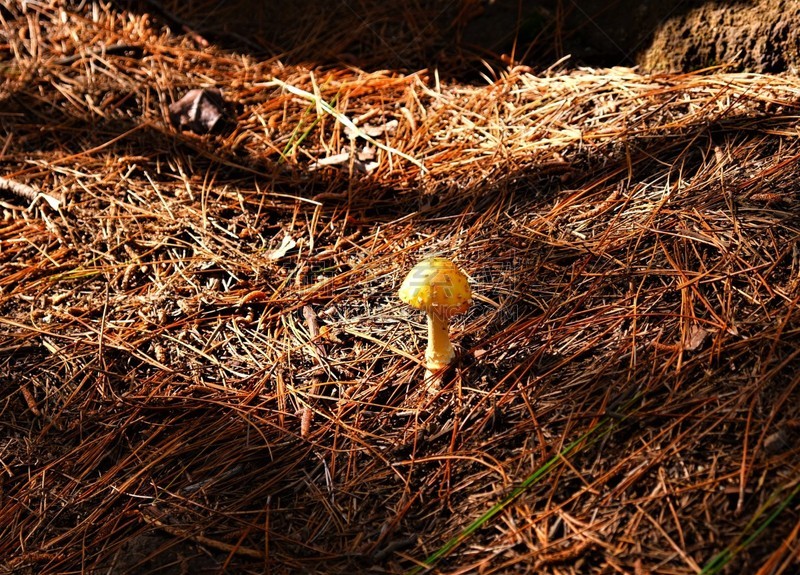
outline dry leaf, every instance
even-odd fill
[[[333,329],[326,325],[319,326],[319,334],[325,341],[341,344],[345,343],[340,339],[339,335],[341,331],[337,329]]]
[[[309,435],[312,421],[313,419],[313,414],[312,410],[308,407],[304,407],[301,411],[301,437],[306,437]]]
[[[774,455],[787,451],[792,445],[790,436],[787,429],[782,426],[779,430],[767,436],[764,440],[764,448],[767,454]]]
[[[684,350],[691,351],[695,351],[699,349],[711,332],[695,324],[690,327],[686,339],[683,346]]]
[[[170,119],[175,127],[181,130],[188,129],[199,134],[207,133],[213,130],[214,128],[225,115],[225,102],[221,90],[214,88],[191,90],[180,99],[169,106]]]
[[[359,161],[368,162],[374,160],[376,155],[376,149],[368,144],[359,150],[357,157]]]
[[[285,256],[287,252],[295,247],[298,243],[288,234],[284,236],[284,237],[280,246],[275,250],[271,251],[268,255],[268,259],[273,260],[277,260]]]
[[[396,119],[385,123],[385,124],[378,126],[373,126],[369,124],[365,124],[359,127],[360,133],[346,127],[345,132],[348,137],[353,138],[360,136],[364,134],[372,138],[376,138],[381,136],[385,133],[392,136],[399,123]]]
[[[340,165],[349,162],[350,156],[350,152],[345,152],[337,154],[317,160],[311,168],[318,167]]]
[[[353,169],[359,172],[368,173],[378,167],[379,163],[374,161],[370,161],[375,155],[375,148],[367,145],[358,152],[356,159],[353,160]],[[351,154],[349,150],[345,149],[346,151],[317,160],[309,166],[309,170],[313,171],[326,166],[342,166],[350,164]]]
[[[55,210],[59,210],[61,205],[61,200],[58,199],[48,194],[42,193],[37,194],[37,199],[41,199],[45,201],[51,208]]]

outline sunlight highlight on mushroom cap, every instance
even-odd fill
[[[464,312],[470,306],[472,295],[466,275],[451,261],[445,258],[434,257],[423,261],[412,268],[400,287],[398,295],[402,301],[418,309],[448,310],[452,314]]]

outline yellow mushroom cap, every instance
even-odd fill
[[[451,261],[445,258],[434,257],[420,262],[412,268],[403,282],[399,290],[398,295],[401,300],[415,308],[435,311],[440,313],[444,312],[448,315],[466,312],[471,302],[472,294],[466,275]]]

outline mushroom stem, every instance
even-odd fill
[[[451,362],[454,356],[454,351],[450,341],[448,332],[449,324],[448,319],[436,311],[429,309],[427,310],[428,328],[428,344],[425,355],[426,365],[429,372],[434,372],[442,369],[448,366]]]
[[[448,334],[449,320],[453,315],[465,312],[471,303],[472,295],[467,276],[450,260],[434,257],[420,262],[411,269],[398,290],[398,295],[401,300],[415,308],[426,311],[428,323],[428,343],[425,356],[427,390],[432,392],[439,388],[445,371],[455,356]]]

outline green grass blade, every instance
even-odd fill
[[[759,538],[772,523],[792,502],[800,492],[800,483],[798,483],[790,493],[774,507],[767,517],[750,532],[774,501],[779,497],[778,493],[774,493],[747,524],[737,540],[708,561],[701,571],[699,575],[713,575],[720,572],[735,556]]]
[[[398,156],[410,162],[420,168],[424,174],[428,171],[420,161],[405,153],[397,149],[382,143],[367,134],[362,130],[345,115],[323,100],[316,95],[296,87],[277,79],[274,79],[270,82],[259,84],[259,86],[269,87],[270,86],[279,86],[291,93],[307,100],[313,103],[319,108],[332,116],[353,133],[377,147],[387,152]]]
[[[530,474],[524,481],[501,500],[490,508],[482,515],[471,523],[459,533],[426,558],[420,564],[408,571],[406,575],[416,575],[431,568],[439,561],[502,511],[518,497],[542,479],[561,461],[588,440],[587,446],[593,444],[607,434],[614,428],[615,424],[625,420],[627,416],[620,418],[604,417],[593,427],[565,447],[558,453]],[[638,394],[624,404],[623,411],[630,406],[642,396]]]
[[[303,127],[303,123],[302,120],[297,124],[290,135],[289,139],[283,149],[280,155],[280,162],[282,163],[287,161],[288,156],[292,154],[294,151],[307,137],[320,120],[318,115],[308,126],[303,133],[298,136],[298,134]],[[303,118],[314,108],[313,103],[304,111]]]
[[[302,133],[298,134],[303,129],[303,122],[298,123],[292,132],[288,141],[281,154],[280,162],[285,162],[288,156],[294,153],[297,148],[309,135],[322,119],[318,114]],[[309,114],[311,110],[317,108],[312,101],[304,113],[303,118]],[[333,108],[338,101],[339,95],[338,93],[330,104],[325,103],[328,107]]]

